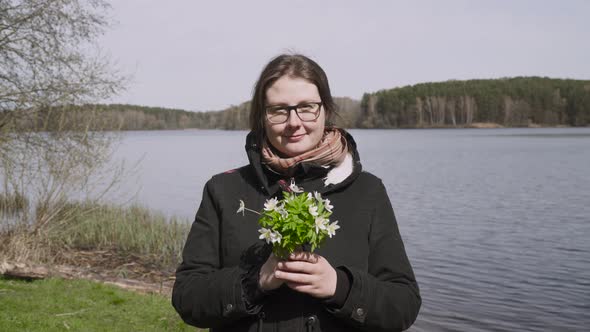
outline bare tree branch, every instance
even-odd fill
[[[0,177],[4,182],[4,190],[33,195],[40,208],[36,212],[34,227],[36,231],[41,231],[50,225],[59,213],[58,207],[66,201],[72,193],[89,183],[91,175],[107,162],[111,145],[116,137],[104,131],[107,127],[94,108],[82,106],[95,103],[121,91],[124,87],[125,79],[114,68],[111,62],[97,51],[96,39],[110,26],[107,16],[110,5],[104,0],[0,0]]]

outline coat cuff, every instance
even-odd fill
[[[243,300],[245,303],[247,312],[252,314],[257,313],[257,309],[263,301],[263,300],[268,294],[259,287],[259,273],[260,269],[252,269],[242,274],[241,279],[241,292]]]
[[[368,305],[367,295],[363,287],[363,283],[366,282],[358,271],[352,270],[345,266],[342,266],[338,268],[341,269],[347,273],[347,275],[351,277],[350,282],[350,289],[348,295],[343,304],[340,308],[330,306],[326,306],[326,310],[336,316],[339,317],[350,319],[360,326],[364,326],[368,311]]]
[[[240,277],[242,271],[238,268],[228,268],[221,271],[226,271],[217,277],[221,280],[220,284],[229,285],[222,292],[219,297],[220,312],[224,318],[231,320],[241,317],[247,312],[245,303],[242,296],[241,278]]]
[[[272,247],[267,245],[263,245],[261,242],[257,242],[243,253],[240,264],[242,272],[239,279],[240,281],[240,289],[241,299],[245,306],[246,312],[250,314],[256,314],[261,308],[262,301],[269,293],[262,290],[259,286],[259,277],[260,269],[270,255]]]
[[[335,294],[330,298],[324,300],[324,304],[329,307],[333,308],[338,309],[342,308],[350,292],[352,276],[349,275],[346,269],[342,267],[335,268],[337,275],[337,280]]]

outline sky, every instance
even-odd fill
[[[327,73],[333,96],[359,99],[366,93],[420,83],[457,79],[494,78],[520,76],[544,76],[560,78],[590,79],[590,0],[483,0],[479,1],[439,0],[396,1],[300,0],[199,1],[195,0],[110,0],[113,25],[98,41],[103,53],[110,57],[117,69],[131,78],[126,91],[106,102],[184,109],[194,111],[219,110],[249,100],[256,80],[265,64],[280,53],[295,52],[305,54],[318,62]]]

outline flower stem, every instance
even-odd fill
[[[245,210],[255,213],[259,215],[260,215],[262,214],[257,211],[244,207],[244,211]]]

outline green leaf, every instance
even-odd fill
[[[281,233],[282,237],[282,242],[273,244],[273,252],[279,257],[284,257],[305,244],[309,244],[312,251],[320,247],[321,243],[326,239],[327,233],[323,231],[319,234],[315,232],[315,219],[309,212],[310,205],[317,205],[319,215],[327,219],[331,214],[329,211],[325,210],[325,206],[314,198],[307,200],[307,193],[297,194],[293,193],[283,192],[283,199],[278,202],[284,206],[288,214],[286,218],[276,211],[263,211],[258,223],[263,227],[268,228]]]

